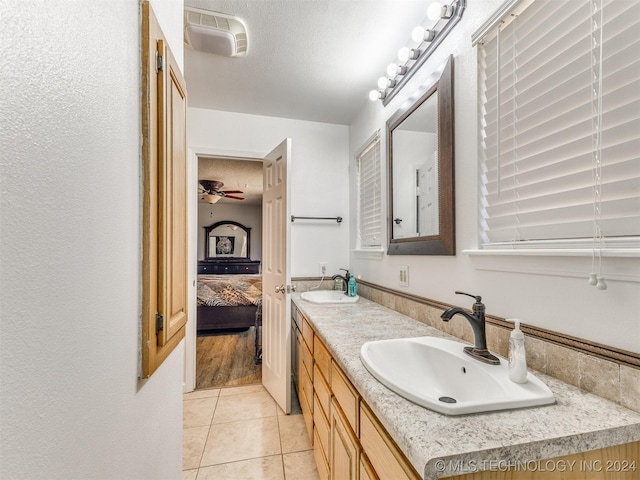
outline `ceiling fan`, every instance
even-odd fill
[[[221,190],[224,184],[223,182],[212,180],[199,180],[198,193],[202,199],[212,204],[218,202],[222,197],[238,200],[244,200],[244,198],[229,194],[241,194],[245,192],[237,190]]]

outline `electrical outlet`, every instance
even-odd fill
[[[399,275],[399,282],[400,286],[408,287],[409,285],[409,267],[407,266],[400,266]]]
[[[320,275],[322,276],[326,276],[327,272],[328,262],[319,262]]]

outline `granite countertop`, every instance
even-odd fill
[[[640,440],[640,414],[538,372],[532,372],[550,387],[556,397],[556,405],[456,416],[447,416],[417,405],[396,394],[380,383],[366,370],[359,357],[360,348],[367,341],[396,338],[430,336],[456,339],[443,332],[364,298],[353,304],[315,304],[302,300],[299,294],[292,294],[294,301],[355,387],[417,471],[423,473],[425,479],[434,479],[481,470],[504,469],[510,466],[523,465],[530,471],[544,465],[535,466],[531,462],[632,442]]]

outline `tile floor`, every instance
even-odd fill
[[[318,480],[318,475],[313,456],[312,446],[307,435],[303,418],[298,408],[294,408],[292,414],[286,416],[261,384],[246,386],[199,390],[184,395],[183,406],[183,480],[235,480],[242,479],[261,480]]]

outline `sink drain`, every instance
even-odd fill
[[[447,396],[443,396],[439,398],[439,401],[446,403],[457,403],[456,399]]]

